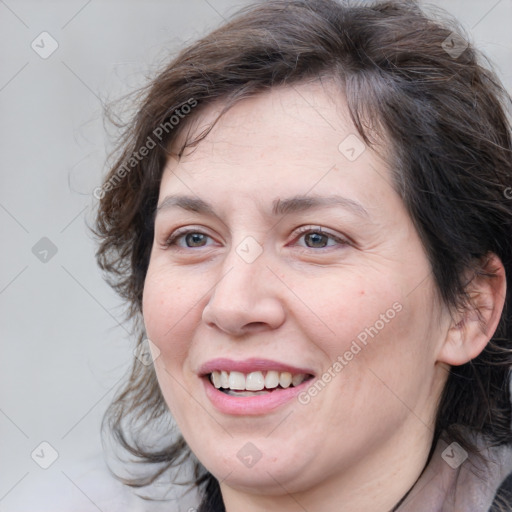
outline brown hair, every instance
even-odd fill
[[[384,133],[392,151],[392,169],[396,169],[395,184],[423,242],[441,298],[453,308],[462,308],[466,303],[464,276],[469,268],[476,273],[483,272],[481,263],[490,252],[497,254],[505,266],[508,284],[505,309],[496,332],[480,356],[465,365],[452,368],[439,405],[434,440],[443,432],[473,453],[477,450],[463,433],[465,428],[473,429],[494,445],[511,443],[511,411],[509,371],[512,360],[510,302],[512,267],[512,202],[505,192],[512,182],[512,146],[510,125],[504,108],[511,100],[493,73],[483,65],[474,48],[464,40],[454,22],[427,17],[414,1],[387,1],[340,3],[335,0],[268,0],[249,7],[215,31],[183,50],[145,89],[139,109],[120,142],[120,152],[101,190],[96,232],[101,239],[97,259],[109,281],[130,306],[130,317],[140,321],[143,287],[153,239],[153,221],[162,170],[169,155],[167,149],[207,105],[220,100],[228,108],[241,99],[270,89],[329,76],[342,85],[354,124],[367,145],[375,144],[370,133]],[[146,486],[171,467],[182,464],[191,454],[182,438],[159,449],[142,446],[140,432],[153,430],[169,414],[152,368],[134,359],[129,379],[106,413],[105,424],[118,442],[137,459],[159,465],[153,474],[125,481],[134,486]],[[217,481],[196,461],[194,482],[203,490],[203,510],[224,510]],[[450,36],[463,47],[458,56],[445,45]],[[156,145],[143,158],[132,160],[151,139]],[[194,109],[175,125],[172,119],[195,101]],[[138,322],[138,344],[144,339],[142,323]],[[194,141],[187,140],[184,144],[195,145],[207,135],[207,131]]]

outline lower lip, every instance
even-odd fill
[[[215,408],[223,413],[233,415],[261,415],[269,413],[291,401],[309,385],[315,379],[309,379],[295,387],[291,387],[274,391],[267,394],[244,397],[238,397],[229,395],[215,388],[208,377],[203,378],[207,396]]]

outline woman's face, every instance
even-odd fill
[[[148,338],[159,348],[155,367],[161,391],[184,437],[201,462],[218,478],[223,488],[270,494],[311,490],[327,482],[361,485],[396,466],[395,477],[410,468],[421,470],[430,447],[436,403],[447,373],[436,359],[449,325],[449,315],[438,301],[429,263],[403,202],[393,188],[390,168],[357,137],[340,92],[331,85],[310,84],[275,90],[238,103],[223,116],[205,140],[178,162],[170,160],[163,173],[155,225],[155,236],[144,291],[143,309]],[[213,107],[204,112],[194,128],[198,134],[219,112]]]

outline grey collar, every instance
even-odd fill
[[[481,439],[477,443],[484,458],[483,460],[473,455],[469,455],[456,443],[450,443],[441,438],[437,444],[429,463],[405,499],[397,508],[395,512],[488,512],[492,505],[497,491],[501,484],[512,471],[512,446],[508,445],[488,448]]]

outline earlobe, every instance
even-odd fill
[[[454,315],[452,322],[438,356],[438,361],[455,366],[464,364],[477,357],[483,350],[496,331],[502,314],[506,295],[506,279],[505,270],[501,261],[494,253],[490,253],[474,274],[467,286],[468,303],[463,310]]]

